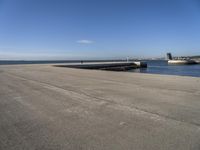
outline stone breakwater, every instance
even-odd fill
[[[83,62],[78,63],[55,65],[57,67],[66,67],[71,68],[88,69],[93,69],[102,70],[119,71],[124,71],[133,69],[138,68],[145,68],[147,67],[147,63],[145,62],[140,62],[130,61],[126,62],[122,61],[124,62],[94,62],[90,63],[86,62],[83,63]]]

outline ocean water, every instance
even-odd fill
[[[144,73],[159,74],[174,75],[187,76],[200,77],[200,64],[190,65],[168,65],[167,61],[163,60],[148,60],[147,63],[148,63],[148,67],[146,68],[142,68],[131,70],[129,71],[134,72]]]
[[[187,76],[200,77],[200,64],[194,65],[168,65],[167,61],[163,60],[147,60],[148,66],[147,68],[142,68],[130,70],[129,72],[149,73],[154,74],[161,74],[174,75]],[[80,60],[71,60],[67,61],[63,60],[64,61],[0,61],[0,65],[23,64],[40,64],[57,63],[71,63],[80,62]],[[96,60],[92,60],[91,61],[87,61],[87,62],[91,62]]]
[[[43,60],[39,61],[30,61],[16,60],[0,60],[0,65],[11,65],[26,64],[41,64],[56,63],[69,63],[80,62],[80,60],[60,60],[50,61],[52,60],[46,61],[41,61]]]

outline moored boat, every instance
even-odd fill
[[[167,53],[168,64],[170,64],[174,65],[172,64],[177,65],[188,65],[197,64],[198,62],[194,60],[190,59],[173,59],[172,55],[170,54],[172,53]]]
[[[168,60],[168,64],[182,64],[184,65],[189,64],[187,65],[192,64],[197,64],[197,62],[193,60]]]

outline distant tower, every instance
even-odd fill
[[[168,60],[172,60],[172,54],[171,53],[167,53],[167,58]]]

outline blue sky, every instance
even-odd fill
[[[166,52],[170,51],[175,55],[200,55],[200,0],[0,0],[0,59],[81,59],[114,58],[139,57],[159,57],[164,56]]]

